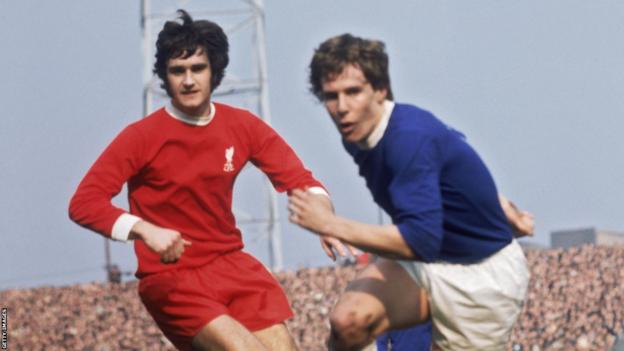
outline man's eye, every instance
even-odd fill
[[[337,99],[337,94],[333,93],[324,93],[323,96],[323,100],[326,101],[333,100]]]
[[[192,72],[197,73],[201,72],[207,68],[207,65],[203,65],[203,64],[201,65],[195,65],[191,67]]]
[[[349,95],[356,95],[360,93],[361,91],[361,89],[357,88],[352,88],[354,89],[350,89],[346,90],[346,94]]]
[[[184,73],[184,69],[179,67],[173,67],[169,69],[169,73],[175,75],[179,75]]]

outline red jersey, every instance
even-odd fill
[[[161,264],[159,255],[152,251],[140,240],[135,240],[134,245],[138,261],[137,277],[165,270],[199,266],[208,263],[220,254],[242,249],[243,245],[240,231],[236,226],[231,206],[234,180],[249,160],[267,175],[278,192],[297,188],[322,186],[303,165],[289,145],[266,123],[249,112],[215,102],[215,114],[207,125],[192,125],[173,117],[163,108],[125,128],[102,153],[84,177],[70,203],[69,213],[72,220],[107,237],[111,237],[113,225],[126,211],[113,205],[111,200],[127,181],[130,213],[159,226],[179,231],[185,240],[192,241],[176,264]]]

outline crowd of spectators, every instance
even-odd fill
[[[587,245],[563,250],[530,250],[526,252],[532,275],[524,311],[513,332],[512,341],[512,349],[529,351],[550,350],[609,350],[615,342],[618,336],[622,337],[624,325],[624,246],[610,246],[598,247]]]
[[[508,350],[519,351],[562,350],[609,350],[624,328],[624,247],[606,247],[584,246],[565,250],[527,250],[527,256],[532,274],[526,306],[514,330]],[[97,283],[64,287],[44,287],[32,289],[16,289],[0,291],[0,304],[8,309],[9,350],[81,350],[104,351],[127,350],[175,350],[164,337],[140,303],[136,290],[136,280],[122,283]],[[347,284],[361,267],[351,266],[310,268],[278,273],[277,277],[286,290],[297,316],[288,322],[288,326],[302,350],[322,350],[329,331],[328,314]]]

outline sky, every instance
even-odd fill
[[[536,236],[522,241],[548,246],[550,231],[586,227],[624,231],[621,201],[624,197],[624,137],[624,2],[613,0],[500,1],[496,0],[400,0],[385,2],[369,0],[293,0],[287,1],[265,0],[266,50],[272,126],[292,145],[309,169],[328,187],[338,214],[370,223],[379,223],[379,214],[351,158],[343,151],[338,134],[323,108],[308,91],[307,66],[315,47],[328,37],[347,32],[386,42],[395,100],[414,104],[431,111],[446,123],[463,132],[487,164],[501,192],[536,216]],[[139,0],[69,1],[1,0],[0,5],[0,65],[3,69],[0,85],[0,100],[5,111],[0,130],[0,239],[0,289],[104,281],[104,238],[72,223],[67,216],[68,201],[85,172],[107,144],[126,125],[142,117],[143,61]],[[285,269],[332,264],[321,251],[316,237],[286,222],[286,197],[278,196]],[[237,183],[234,203],[238,213],[265,216],[267,192],[261,187],[263,176],[250,168]],[[251,47],[242,30],[229,35],[232,43],[230,77],[249,72]],[[248,250],[268,264],[267,240],[263,226],[241,225]],[[111,243],[112,259],[126,273],[137,268],[131,244]],[[168,14],[181,7],[195,9],[199,1],[154,1],[153,8]],[[201,1],[204,10],[209,10],[221,1]],[[226,24],[233,19],[217,15],[209,19]],[[123,194],[113,200],[120,206],[127,204]],[[230,1],[234,8],[243,8],[244,2]]]

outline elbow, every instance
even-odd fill
[[[405,245],[399,253],[397,259],[409,261],[425,261],[421,255],[420,255],[416,252],[412,246],[407,243],[405,243]]]
[[[81,212],[80,210],[82,206],[81,207],[81,202],[77,194],[74,194],[70,200],[69,202],[68,211],[68,215],[69,219],[76,223],[80,224]]]
[[[416,261],[423,261],[423,259],[416,253],[414,251],[411,247],[408,246],[405,251],[400,254],[402,254],[402,258],[403,260]]]
[[[441,235],[437,235],[434,231],[427,229],[417,225],[412,221],[407,221],[396,225],[399,232],[400,244],[396,246],[401,249],[396,253],[404,260],[430,262],[439,254],[441,247]]]
[[[68,210],[68,218],[74,222],[76,222],[77,214],[77,207],[74,202],[74,199],[72,198],[69,203]]]

